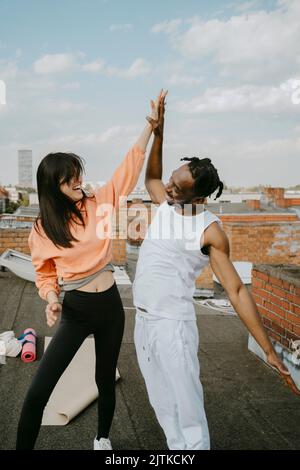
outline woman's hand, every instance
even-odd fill
[[[62,305],[58,302],[54,302],[52,303],[48,303],[46,307],[47,326],[52,327],[55,323],[58,317],[61,313],[62,309]]]
[[[268,364],[278,372],[281,376],[284,381],[286,386],[287,386],[291,389],[293,393],[299,396],[300,396],[300,391],[297,387],[292,378],[290,373],[279,357],[277,355],[275,351],[270,352],[272,353],[267,354],[267,360]]]

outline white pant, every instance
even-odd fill
[[[172,320],[144,313],[137,309],[134,334],[134,339],[139,366],[143,375],[146,385],[150,402],[155,412],[160,425],[164,431],[169,449],[188,450],[210,450],[209,432],[204,407],[202,386],[199,378],[200,368],[197,354],[199,342],[198,331],[196,321]]]

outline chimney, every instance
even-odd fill
[[[247,202],[246,202],[248,207],[253,210],[259,210],[260,208],[260,200],[247,200]]]

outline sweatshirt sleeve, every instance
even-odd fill
[[[122,162],[116,169],[110,181],[104,186],[100,188],[95,194],[97,202],[100,203],[103,201],[103,197],[104,191],[108,191],[112,196],[112,202],[114,207],[119,207],[119,198],[122,196],[128,196],[136,186],[139,177],[142,169],[145,158],[145,151],[140,148],[138,144],[135,144],[128,152]]]
[[[53,259],[47,257],[45,247],[43,247],[38,234],[34,233],[34,227],[29,235],[28,242],[31,253],[31,257],[32,263],[35,269],[36,276],[35,283],[38,290],[39,295],[43,300],[47,301],[47,295],[49,291],[54,290],[58,296],[61,291],[58,285],[58,282],[56,268]]]

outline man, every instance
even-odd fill
[[[145,380],[150,402],[165,433],[169,449],[185,450],[210,450],[210,437],[204,407],[202,386],[199,378],[200,368],[197,354],[199,341],[193,299],[196,278],[208,263],[226,291],[235,310],[249,331],[265,352],[268,363],[277,370],[295,393],[300,394],[284,364],[277,356],[273,346],[263,326],[254,300],[242,282],[229,257],[229,243],[219,218],[204,208],[205,198],[218,191],[216,198],[222,194],[223,185],[210,159],[182,159],[190,162],[181,166],[173,172],[167,186],[162,183],[162,157],[165,92],[160,100],[158,121],[148,118],[154,129],[154,138],[146,170],[145,184],[153,202],[159,206],[141,246],[133,288],[134,304],[137,310],[134,337],[139,366]]]

